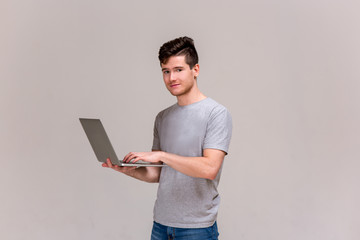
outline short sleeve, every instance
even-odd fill
[[[206,130],[206,133],[204,141],[203,149],[216,149],[224,151],[227,155],[229,147],[232,134],[232,118],[229,112],[226,108],[221,106],[214,108],[210,115]]]
[[[153,142],[152,149],[153,151],[157,150],[161,150],[160,145],[160,140],[158,131],[159,127],[158,129],[159,123],[159,115],[158,115],[155,120],[154,124],[153,135]]]

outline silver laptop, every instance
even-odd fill
[[[148,166],[157,167],[162,167],[167,165],[161,164],[150,163],[142,161],[139,161],[135,163],[130,162],[126,163],[118,159],[109,139],[101,122],[99,119],[90,119],[80,118],[80,121],[90,143],[99,162],[105,162],[109,157],[113,165],[126,166],[131,166],[144,167]]]

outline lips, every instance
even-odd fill
[[[181,84],[171,84],[170,87],[173,87],[171,88],[179,86]]]

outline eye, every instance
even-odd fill
[[[163,71],[163,74],[169,74],[169,72],[170,71],[167,70]]]
[[[181,72],[183,70],[181,69],[176,69],[177,72]]]

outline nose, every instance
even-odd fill
[[[172,81],[172,82],[176,80],[176,74],[173,72],[171,72],[170,75],[170,81]]]

